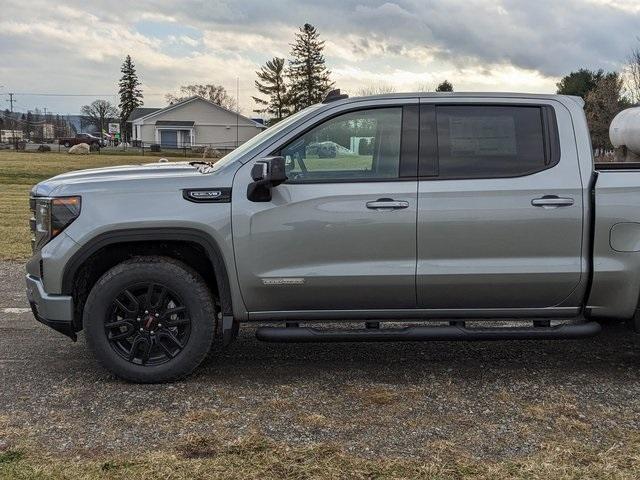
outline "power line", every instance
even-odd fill
[[[8,95],[37,96],[66,97],[110,97],[117,96],[117,93],[101,94],[82,94],[62,93],[40,92],[20,92],[14,93]],[[144,96],[164,96],[164,93],[145,93]]]
[[[32,96],[53,96],[76,97],[95,97],[114,96],[117,95],[113,93],[107,94],[73,94],[51,93],[44,93],[24,92],[20,92],[13,95]]]

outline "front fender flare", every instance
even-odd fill
[[[62,279],[62,292],[69,295],[73,293],[74,283],[76,274],[85,261],[102,248],[113,244],[133,242],[166,241],[173,241],[192,242],[201,246],[205,251],[214,271],[223,315],[233,315],[229,277],[222,253],[215,239],[201,230],[177,227],[169,227],[167,228],[155,228],[125,229],[99,234],[83,245],[71,258],[65,266]]]

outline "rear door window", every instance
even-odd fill
[[[548,113],[541,106],[520,106],[448,105],[436,107],[438,173],[440,178],[486,178],[519,176],[533,173],[548,168],[555,159],[551,158],[545,118]]]

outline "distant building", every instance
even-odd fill
[[[23,130],[8,130],[0,130],[0,142],[6,142],[10,143],[19,140],[23,139]]]
[[[131,123],[132,141],[147,144],[159,144],[165,147],[179,148],[198,145],[211,145],[215,148],[232,148],[243,143],[262,131],[266,126],[256,121],[220,106],[198,96],[194,96],[163,108],[135,108],[126,122]]]

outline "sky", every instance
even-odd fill
[[[640,45],[640,0],[405,0],[385,1],[351,0],[183,0],[48,0],[0,0],[0,108],[8,108],[8,92],[14,92],[14,110],[43,109],[62,114],[78,114],[81,106],[102,97],[115,103],[122,59],[130,53],[141,78],[145,107],[166,106],[165,93],[177,91],[181,84],[212,83],[223,85],[234,97],[238,94],[241,112],[254,117],[252,95],[258,95],[254,85],[258,68],[273,56],[288,57],[295,32],[306,22],[316,26],[325,42],[325,58],[336,87],[353,95],[365,88],[389,87],[399,91],[432,90],[446,78],[460,91],[510,91],[540,93],[554,92],[559,78],[580,67],[620,71],[632,47]]]

